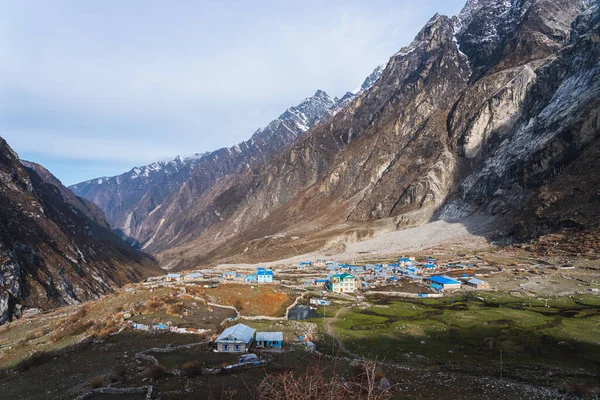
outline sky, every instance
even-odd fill
[[[61,1],[0,0],[0,134],[22,158],[42,164],[67,185],[96,177],[117,175],[137,166],[233,145],[249,138],[256,129],[263,126],[320,88],[333,97],[357,88],[373,69],[410,42],[427,21],[437,12],[450,16],[458,14],[466,0],[226,1],[157,1],[153,0]]]

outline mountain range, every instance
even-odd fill
[[[459,220],[475,212],[510,222],[509,233],[517,238],[526,238],[566,226],[586,227],[595,222],[594,199],[572,193],[563,181],[597,182],[593,172],[579,168],[579,164],[591,165],[598,136],[598,2],[585,0],[469,0],[458,17],[434,16],[409,45],[393,55],[387,63],[377,68],[359,89],[337,100],[320,91],[296,107],[291,108],[240,146],[186,159],[138,168],[117,177],[92,180],[70,187],[75,193],[99,205],[105,212],[111,225],[157,257],[167,268],[185,268],[212,261],[269,258],[260,240],[276,237],[280,249],[298,248],[298,252],[322,248],[346,226],[357,235],[375,221],[387,221],[397,229],[437,219]]]
[[[437,220],[462,221],[475,214],[501,225],[504,239],[521,241],[566,228],[596,232],[600,221],[600,1],[592,0],[469,0],[458,16],[434,15],[410,43],[373,71],[360,87],[335,99],[320,90],[251,135],[250,139],[232,147],[135,168],[118,176],[97,178],[65,188],[41,166],[22,162],[3,142],[2,211],[9,223],[2,237],[0,309],[8,316],[18,302],[28,305],[58,303],[93,297],[125,282],[157,271],[154,259],[165,269],[184,269],[219,263],[273,260],[317,250],[326,253],[348,241],[357,241],[383,230],[397,230]],[[124,245],[109,229],[133,246],[152,255],[153,259]]]

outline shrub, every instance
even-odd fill
[[[190,361],[186,363],[182,366],[182,370],[188,375],[194,376],[198,376],[202,374],[202,371],[203,365],[201,362],[197,361]]]
[[[173,303],[167,305],[167,314],[174,316],[180,316],[183,314],[184,308],[183,303]]]
[[[101,387],[103,386],[105,381],[103,377],[94,377],[90,382],[90,386],[92,389],[96,389]]]
[[[149,375],[151,379],[157,380],[164,376],[165,371],[165,367],[163,365],[157,364],[159,365],[152,366],[149,371],[148,375]]]
[[[117,365],[113,370],[109,376],[109,378],[111,382],[115,382],[125,380],[127,374],[127,370],[125,366],[123,365]]]

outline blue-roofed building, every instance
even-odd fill
[[[434,269],[436,268],[436,264],[432,263],[426,263],[424,266],[425,268],[431,270],[429,269]]]
[[[411,265],[413,265],[414,261],[410,259],[412,258],[404,257],[402,257],[398,259],[398,263],[401,267],[405,267]]]
[[[168,273],[167,276],[167,280],[173,281],[180,280],[181,278],[181,274],[177,273]]]
[[[438,284],[432,283],[431,282],[430,287],[433,289],[437,291],[441,291],[443,288],[443,286]]]
[[[222,279],[232,280],[236,278],[237,276],[237,272],[233,271],[226,271],[222,273]]]
[[[200,280],[203,278],[203,274],[199,272],[193,272],[188,274],[183,278],[187,281],[191,281]]]
[[[350,265],[349,268],[350,272],[357,273],[361,273],[365,271],[365,268],[362,266]]]
[[[283,332],[256,332],[256,343],[257,347],[262,348],[282,348],[283,340]]]
[[[222,352],[247,352],[254,338],[255,329],[243,324],[237,324],[224,330],[215,341],[217,347],[217,351]]]
[[[272,283],[273,281],[273,272],[272,270],[268,270],[264,268],[258,268],[257,273],[256,271],[257,281],[259,283]]]
[[[427,280],[427,281],[433,284],[441,285],[444,290],[449,289],[458,289],[461,287],[461,283],[458,281],[454,279],[447,276],[443,276],[436,275],[425,279]]]
[[[248,282],[257,282],[257,275],[253,274],[252,274],[245,276],[245,281]]]
[[[327,271],[337,271],[339,267],[337,266],[339,265],[327,265],[326,268]]]
[[[306,269],[311,267],[313,262],[303,261],[299,263],[299,269]]]
[[[330,280],[327,278],[316,278],[315,280],[315,284],[324,284],[328,282]]]
[[[469,286],[474,287],[478,289],[485,289],[489,288],[489,284],[485,281],[481,280],[477,278],[473,278],[465,282]]]

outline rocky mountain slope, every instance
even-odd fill
[[[288,109],[264,128],[258,129],[249,140],[232,147],[184,158],[178,157],[169,162],[158,162],[145,166],[135,168],[121,176],[95,179],[69,187],[78,195],[88,199],[99,206],[104,211],[111,226],[120,232],[124,238],[133,244],[138,244],[146,250],[153,250],[165,246],[165,242],[172,239],[169,233],[181,228],[175,225],[187,223],[178,219],[178,215],[190,207],[198,197],[205,193],[215,185],[218,180],[231,174],[241,173],[265,162],[292,143],[305,132],[322,120],[339,111],[346,104],[369,87],[378,77],[383,69],[380,65],[367,79],[360,88],[353,92],[347,93],[342,99],[330,98],[328,94],[320,90],[299,104]]]
[[[157,274],[161,271],[152,259],[133,250],[112,233],[99,209],[88,201],[75,196],[44,168],[34,163],[22,162],[4,140],[0,138],[0,289],[0,324],[15,315],[19,315],[23,308],[33,307],[50,308],[95,298],[110,291],[115,287],[131,282],[138,281],[151,274]]]
[[[529,237],[568,225],[584,229],[598,224],[597,193],[588,192],[587,182],[594,188],[598,175],[597,148],[600,135],[598,116],[600,94],[599,63],[599,2],[586,0],[470,0],[457,17],[433,16],[411,44],[393,55],[371,87],[345,99],[344,103],[271,157],[229,174],[223,173],[209,187],[185,197],[187,204],[165,220],[163,230],[149,230],[144,237],[154,236],[150,247],[165,265],[181,268],[218,260],[260,259],[265,256],[265,240],[273,248],[299,252],[330,245],[335,235],[348,234],[344,229],[370,229],[379,221],[389,221],[388,227],[412,226],[436,219],[459,220],[472,213],[483,213],[511,224],[513,236]]]

